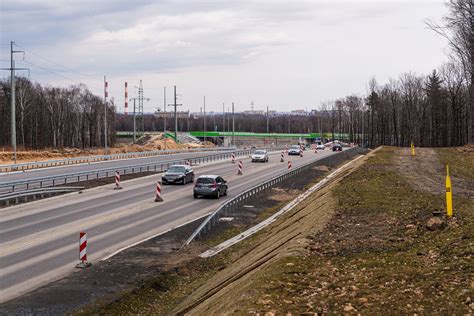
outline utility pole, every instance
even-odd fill
[[[144,121],[143,106],[143,102],[144,100],[149,101],[151,100],[148,98],[143,97],[143,91],[142,80],[140,80],[140,82],[139,87],[135,86],[133,87],[137,89],[138,89],[138,97],[136,97],[132,99],[134,103],[133,110],[133,127],[134,125],[133,134],[133,142],[136,143],[136,139],[137,129],[143,133],[144,133]],[[136,100],[138,100],[138,111],[136,105],[136,104]],[[138,126],[136,121],[138,116],[139,123]]]
[[[136,141],[136,99],[138,98],[134,98],[132,99],[133,101],[133,142],[135,145]]]
[[[177,108],[178,106],[182,106],[182,104],[177,104],[177,99],[176,88],[176,84],[174,87],[174,104],[171,105],[174,106],[174,117],[175,125],[174,134],[174,138],[176,143],[178,142],[177,139],[178,123]]]
[[[104,146],[106,150],[107,148],[107,98],[108,94],[107,90],[108,84],[106,80],[106,76],[104,74]]]
[[[15,68],[14,53],[23,53],[23,59],[26,52],[22,51],[13,50],[14,41],[11,41],[11,57],[11,64],[10,68],[0,68],[3,70],[10,70],[11,74],[11,96],[10,94],[11,102],[11,142],[13,149],[13,158],[15,165],[17,162],[17,152],[16,131],[16,103],[15,105],[16,100],[15,81],[15,70],[29,70],[29,68]]]
[[[206,102],[206,98],[204,95],[203,108],[203,123],[204,139],[204,145],[206,142],[206,108],[205,110]]]
[[[225,103],[223,103],[223,136],[225,140]]]
[[[232,102],[232,145],[235,146],[235,123],[234,106],[234,102]]]
[[[267,105],[267,116],[266,129],[266,133],[269,133],[269,108]]]
[[[163,130],[166,135],[166,85],[164,88],[164,105],[163,103],[164,109],[164,113],[163,117],[164,119],[164,126]]]

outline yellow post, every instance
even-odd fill
[[[415,148],[413,140],[411,143],[411,148],[412,156],[415,156]]]
[[[453,215],[452,200],[452,190],[451,181],[449,173],[449,165],[447,165],[446,168],[447,172],[446,181],[446,204],[447,216],[450,217]]]

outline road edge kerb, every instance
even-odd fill
[[[288,203],[281,209],[265,220],[261,222],[241,233],[200,254],[199,257],[204,258],[209,258],[223,251],[256,233],[274,222],[281,216],[292,210],[302,202],[309,196],[323,187],[331,181],[336,176],[343,172],[354,163],[360,159],[365,158],[381,149],[383,147],[379,147],[366,155],[362,155],[351,160],[325,177],[320,181]]]

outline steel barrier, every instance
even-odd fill
[[[31,190],[12,192],[5,194],[0,195],[0,202],[4,202],[7,207],[10,205],[10,200],[14,200],[15,204],[19,203],[21,198],[23,198],[23,202],[28,202],[28,198],[32,196],[34,201],[39,194],[42,198],[46,195],[52,196],[50,195],[57,193],[72,192],[79,191],[84,189],[84,187],[51,187],[49,188],[44,188]]]
[[[58,160],[51,160],[16,164],[0,165],[0,172],[9,172],[43,168],[75,164],[114,160],[148,157],[170,154],[201,152],[212,151],[229,151],[234,150],[234,148],[224,147],[226,148],[219,147],[214,148],[202,148],[179,150],[168,150],[150,151],[126,153],[105,155],[100,155],[62,159]]]
[[[27,190],[48,187],[53,187],[59,185],[66,185],[69,183],[74,183],[93,180],[97,180],[103,178],[114,177],[118,170],[121,176],[131,174],[147,172],[164,172],[171,166],[175,164],[184,164],[188,161],[193,165],[201,164],[219,160],[230,159],[232,152],[241,157],[249,155],[255,149],[248,149],[246,150],[239,150],[205,156],[190,158],[189,157],[143,164],[139,164],[127,166],[114,167],[85,171],[63,174],[6,182],[0,182],[0,193],[10,193],[20,190]],[[281,149],[273,149],[277,151]]]
[[[331,158],[335,156],[329,156],[316,160],[274,177],[264,182],[242,192],[236,196],[224,202],[213,212],[207,216],[204,220],[184,243],[181,248],[190,244],[194,239],[199,237],[209,231],[217,224],[222,213],[226,216],[240,206],[247,200],[257,195],[261,194],[276,184],[296,175],[318,163],[320,163],[326,159]],[[359,152],[360,148],[358,147],[353,147],[338,153],[335,155],[339,155],[344,153],[348,156]]]

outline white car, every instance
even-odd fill
[[[320,143],[317,144],[316,147],[317,150],[324,150],[325,148],[324,144],[320,142]]]
[[[253,162],[268,162],[269,159],[268,154],[266,150],[256,150],[251,156],[252,163]]]

